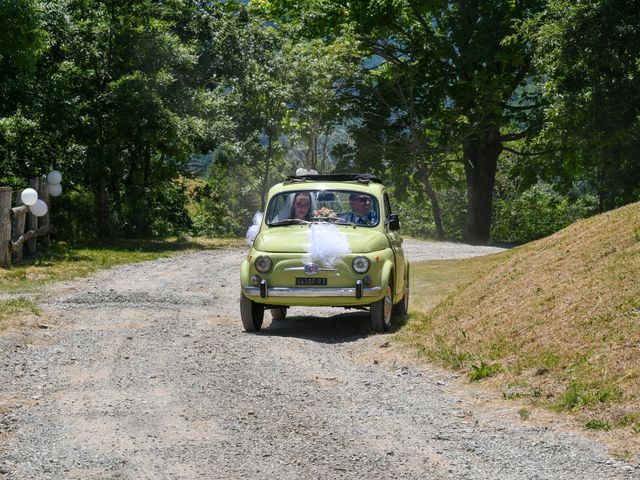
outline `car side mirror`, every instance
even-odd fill
[[[399,218],[397,214],[390,214],[387,219],[386,223],[389,230],[394,231],[398,230],[400,229],[400,225]]]

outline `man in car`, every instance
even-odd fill
[[[341,220],[358,225],[375,225],[378,221],[378,216],[377,211],[374,207],[373,199],[369,195],[353,192],[349,195],[349,201],[352,211],[340,215]]]

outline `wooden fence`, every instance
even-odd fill
[[[38,198],[43,200],[49,208],[48,213],[40,218],[29,212],[29,207],[21,204],[20,191],[16,194],[15,201],[16,205],[12,208],[13,196],[13,187],[0,187],[0,265],[7,266],[22,260],[26,248],[26,255],[33,255],[37,252],[38,238],[43,245],[49,244],[49,236],[53,229],[49,219],[51,208],[48,190],[48,184],[45,178],[36,178],[29,181],[30,187],[38,192]]]

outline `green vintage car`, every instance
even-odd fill
[[[390,328],[393,317],[406,315],[409,298],[409,265],[403,251],[398,215],[393,213],[387,188],[376,177],[364,174],[341,174],[317,175],[294,176],[270,189],[267,206],[251,248],[241,267],[241,285],[240,306],[243,328],[249,332],[259,331],[262,325],[265,309],[270,309],[273,320],[284,319],[290,306],[329,306],[370,310],[372,330],[382,332]]]

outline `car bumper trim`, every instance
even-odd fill
[[[350,297],[357,298],[357,291],[355,287],[333,288],[311,288],[307,287],[303,288],[297,287],[268,287],[266,297],[294,297],[311,298]],[[368,288],[362,288],[362,297],[376,297],[382,294],[382,287],[370,287]],[[257,297],[261,296],[260,287],[245,286],[241,289],[245,295]]]

